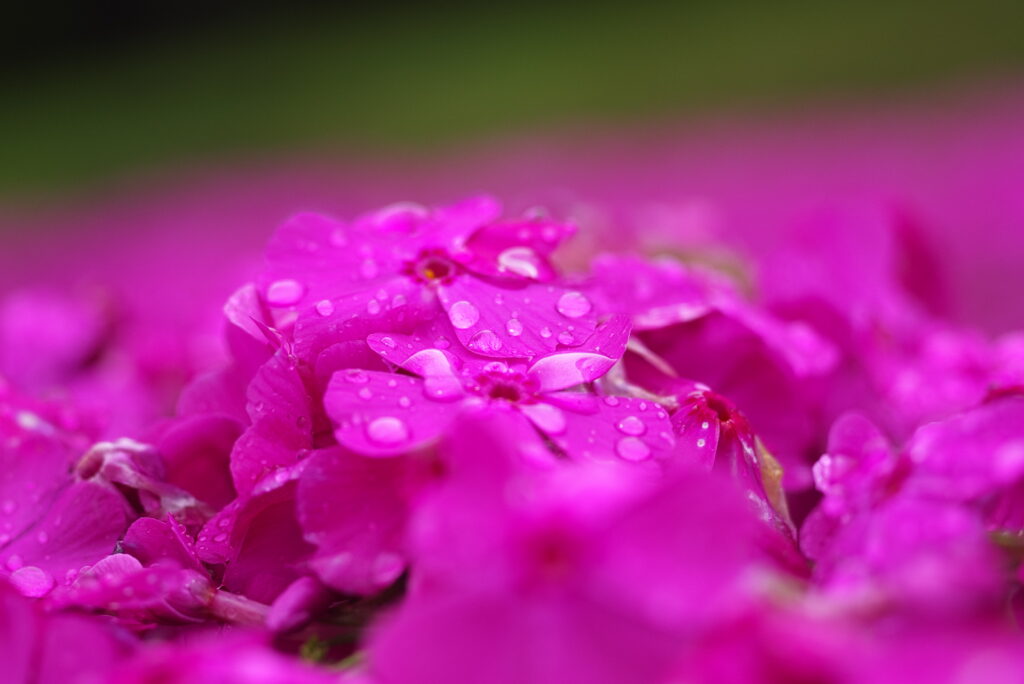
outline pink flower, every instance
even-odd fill
[[[573,231],[569,226],[539,217],[510,221],[499,220],[500,206],[490,197],[479,197],[431,210],[403,203],[365,215],[347,225],[315,214],[300,214],[280,228],[267,250],[267,267],[256,282],[265,303],[276,311],[275,317],[282,325],[299,313],[294,333],[301,358],[324,347],[330,340],[361,339],[374,332],[394,330],[437,316],[438,303],[454,328],[454,334],[465,347],[485,356],[525,358],[563,346],[579,346],[594,331],[596,312],[587,295],[558,282],[547,257]]]
[[[601,378],[622,356],[630,326],[623,316],[609,318],[579,347],[538,355],[528,362],[488,359],[442,345],[436,333],[448,326],[430,326],[413,335],[379,334],[370,335],[368,344],[385,359],[415,376],[349,369],[334,373],[324,398],[325,409],[334,422],[337,442],[358,453],[383,456],[404,452],[438,439],[467,411],[508,412],[532,425],[539,437],[552,447],[556,454],[576,458],[616,457],[636,462],[667,455],[673,444],[667,412],[654,402],[629,397],[601,396],[573,389]],[[538,454],[547,451],[539,441]]]

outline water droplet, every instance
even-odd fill
[[[389,348],[393,349],[397,346],[393,338],[386,336],[379,339],[381,344]]]
[[[701,429],[707,430],[708,428],[709,430],[709,422],[707,421],[703,421],[701,424]]]
[[[46,544],[48,541],[48,534],[44,531],[40,531],[37,535],[37,540],[39,544]]]
[[[613,396],[608,396],[604,398],[605,404],[609,406],[618,406],[620,403],[620,398]]]
[[[326,317],[333,315],[334,310],[334,304],[328,299],[322,299],[315,305],[315,309],[319,315]]]
[[[635,416],[627,416],[620,421],[617,425],[617,428],[622,432],[628,435],[637,436],[641,435],[646,431],[646,427],[642,420]]]
[[[471,327],[478,322],[480,315],[476,307],[468,301],[462,300],[453,304],[449,311],[449,315],[452,325],[459,329],[466,329]]]
[[[305,287],[298,281],[291,279],[283,279],[272,282],[267,288],[266,297],[268,304],[281,307],[290,306],[300,301],[305,292]]]
[[[506,324],[506,329],[509,335],[516,337],[520,336],[523,331],[523,327],[522,322],[515,318],[510,318]]]
[[[621,458],[631,461],[642,461],[646,459],[650,456],[650,449],[645,443],[636,437],[631,436],[620,439],[616,445],[616,451]]]
[[[450,342],[445,336],[440,336],[434,340],[433,344],[435,348],[440,349],[445,349],[450,346]]]
[[[367,373],[361,369],[346,369],[341,372],[343,377],[346,381],[357,384],[364,384],[370,381]]]
[[[361,263],[360,270],[361,275],[366,279],[370,279],[375,278],[379,272],[378,264],[373,260],[368,258]]]
[[[11,500],[5,500],[2,506],[2,512],[8,515],[13,514],[17,507],[16,501]]]
[[[498,352],[503,346],[501,339],[492,331],[488,329],[477,332],[466,345],[471,349],[483,352]]]
[[[24,563],[22,559],[19,555],[15,554],[8,557],[6,561],[6,566],[8,570],[13,571],[17,570],[22,567],[23,567]]]
[[[560,344],[566,345],[573,344],[574,338],[572,334],[566,331],[562,331],[558,336],[557,339]]]
[[[373,396],[373,394],[369,387],[363,387],[357,393],[359,397],[365,400],[370,400]]]
[[[409,408],[411,405],[411,399],[407,396],[401,396],[398,401],[399,406],[405,408]]]
[[[583,316],[591,311],[592,305],[589,299],[584,295],[577,291],[572,291],[564,294],[560,297],[556,305],[557,311],[568,318],[578,318]]]
[[[381,306],[379,302],[375,299],[371,299],[367,304],[367,312],[371,315],[377,315],[381,310]]]
[[[391,308],[397,308],[402,306],[407,303],[407,299],[405,295],[401,294],[396,294],[393,298],[391,302]]]
[[[228,536],[226,533],[218,533],[212,540],[216,543],[222,543],[227,540]]]
[[[394,379],[391,379],[387,381],[387,385],[389,388],[393,388],[397,386],[398,382]]]
[[[540,261],[534,250],[528,247],[511,247],[500,253],[498,257],[499,266],[503,269],[527,278],[535,279],[539,277],[539,265]]]
[[[389,416],[373,419],[366,427],[367,436],[372,441],[382,445],[392,446],[400,444],[408,440],[409,436],[408,428],[404,422],[398,418]]]
[[[706,446],[706,440],[703,438],[701,438],[696,441],[697,447],[702,448]]]
[[[544,338],[549,338],[552,336],[552,332],[549,327],[545,326],[539,332],[540,336]]]

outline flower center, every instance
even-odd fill
[[[441,249],[428,249],[421,252],[417,258],[405,265],[404,272],[410,277],[426,284],[443,283],[450,282],[458,273],[460,267]]]
[[[486,370],[475,378],[475,389],[478,394],[491,400],[504,401],[511,403],[527,402],[534,393],[530,380],[522,373],[510,370]]]

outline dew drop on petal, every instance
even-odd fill
[[[466,346],[471,349],[483,352],[498,352],[503,346],[501,339],[492,331],[487,329],[478,332],[470,339]]]
[[[11,500],[6,500],[2,505],[2,509],[3,513],[8,515],[13,514],[16,509],[17,505],[15,501]]]
[[[609,406],[618,406],[620,403],[620,398],[613,396],[608,396],[604,398],[605,404]]]
[[[461,329],[466,329],[471,327],[478,322],[480,315],[476,307],[468,301],[460,300],[452,305],[449,311],[450,320],[454,327]]]
[[[450,342],[445,336],[440,336],[434,340],[433,344],[435,348],[440,349],[445,349],[450,346]]]
[[[39,544],[46,544],[49,539],[48,534],[44,531],[40,531],[37,536],[37,540]]]
[[[515,318],[510,318],[506,324],[506,330],[510,336],[517,337],[521,335],[523,331],[523,327],[522,322]]]
[[[386,336],[379,339],[381,344],[393,350],[396,346],[395,340],[390,337]]]
[[[564,331],[558,334],[557,339],[559,343],[566,345],[572,344],[574,340],[573,334]]]
[[[399,555],[392,553],[385,552],[378,555],[373,562],[371,573],[375,583],[382,586],[393,583],[402,573],[405,565],[402,558]]]
[[[650,449],[645,443],[636,437],[631,436],[620,439],[616,445],[616,451],[620,457],[626,460],[633,461],[642,461],[646,459],[650,456]]]
[[[702,448],[706,446],[706,440],[703,438],[701,438],[696,441],[697,447]]]
[[[628,435],[637,436],[641,435],[646,431],[646,427],[642,420],[635,416],[627,416],[617,423],[617,429]]]
[[[592,305],[589,299],[584,295],[577,291],[572,291],[564,294],[560,297],[556,305],[557,311],[568,318],[578,318],[583,316],[591,311]]]
[[[293,279],[284,279],[272,282],[267,289],[266,298],[269,305],[281,307],[290,306],[300,301],[305,292],[305,287],[299,282]]]
[[[540,261],[536,253],[530,247],[512,247],[505,250],[499,254],[498,259],[499,266],[503,269],[524,277],[535,279],[539,277],[539,265]]]
[[[398,403],[402,408],[409,408],[411,405],[411,399],[407,396],[403,396],[399,398]]]
[[[545,326],[539,332],[540,336],[544,338],[549,338],[552,336],[552,332],[549,327]]]
[[[703,421],[701,424],[701,429],[707,430],[708,428],[709,430],[709,422],[707,421]]]
[[[315,309],[319,315],[326,317],[331,316],[334,311],[334,304],[328,299],[322,299],[315,305]]]
[[[367,312],[371,315],[375,315],[381,312],[381,304],[375,299],[371,299],[367,304]]]
[[[401,419],[390,416],[385,416],[373,420],[367,425],[366,430],[367,435],[370,440],[378,444],[390,446],[401,444],[409,439],[409,434],[407,426]]]
[[[363,387],[357,393],[359,397],[365,400],[370,400],[373,396],[372,391],[367,387]]]
[[[341,372],[343,378],[347,381],[356,384],[364,384],[369,382],[369,377],[366,372],[360,369],[346,369]]]

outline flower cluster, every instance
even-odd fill
[[[715,270],[703,259],[625,253],[591,255],[584,271],[566,271],[557,251],[576,229],[539,211],[506,219],[494,198],[475,197],[447,206],[394,205],[347,221],[301,213],[277,229],[255,278],[234,292],[223,307],[227,359],[190,379],[171,414],[159,418],[166,374],[146,374],[139,335],[117,335],[102,308],[70,298],[19,292],[0,305],[0,657],[10,682],[553,683],[1015,681],[1024,679],[1021,588],[1024,570],[1024,345],[1018,335],[991,341],[934,315],[928,271],[901,267],[926,259],[897,217],[838,212],[818,217],[791,241],[751,262],[744,277]]]

